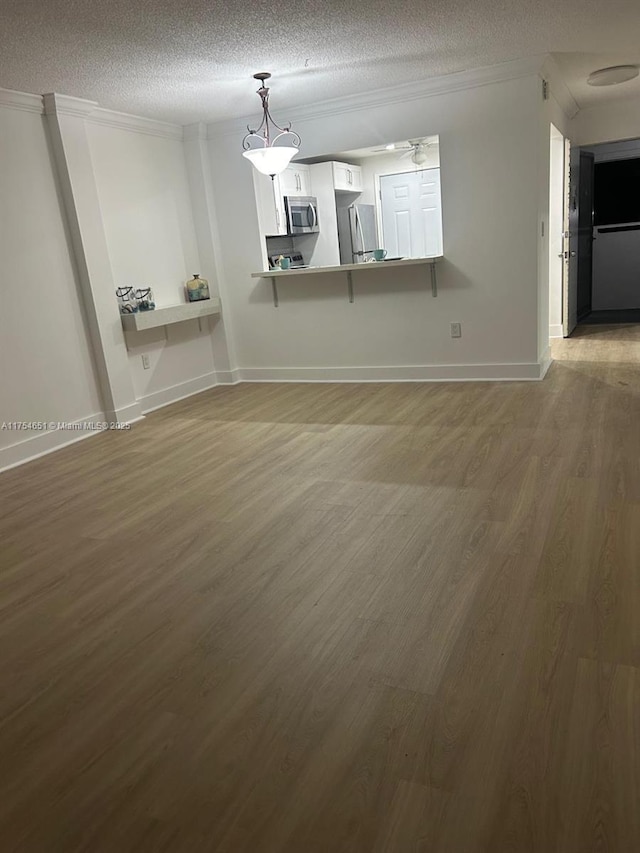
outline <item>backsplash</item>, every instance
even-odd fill
[[[270,237],[266,237],[267,253],[268,255],[279,254],[290,254],[295,250],[293,238],[290,236],[272,236]]]

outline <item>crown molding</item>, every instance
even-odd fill
[[[203,140],[207,140],[207,126],[204,122],[199,122],[183,126],[183,139],[188,140],[198,139]]]
[[[87,118],[92,123],[118,128],[123,130],[155,136],[181,140],[183,136],[183,128],[179,125],[148,118],[101,108],[96,108]]]
[[[548,81],[550,91],[567,117],[571,119],[577,114],[580,108],[578,104],[566,83],[558,65],[554,58],[549,54],[545,59],[541,69],[541,76]]]
[[[43,114],[44,110],[43,100],[40,95],[5,89],[0,88],[0,107],[18,110],[40,114]]]
[[[0,107],[8,108],[48,115],[59,114],[80,117],[97,124],[112,126],[131,131],[175,139],[183,139],[183,128],[179,125],[101,108],[97,102],[56,93],[48,93],[43,96],[0,88]],[[206,136],[206,129],[203,124],[200,133]]]
[[[536,56],[426,79],[396,86],[337,98],[316,103],[312,105],[292,108],[283,107],[287,113],[287,122],[295,123],[394,104],[419,100],[434,96],[452,93],[540,74],[547,55]],[[242,132],[251,121],[250,116],[207,124],[207,135],[210,140]]]
[[[93,112],[98,106],[97,102],[82,99],[56,93],[48,93],[43,96],[45,114],[50,115],[55,114],[68,115],[85,118]]]

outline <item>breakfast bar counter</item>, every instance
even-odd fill
[[[286,270],[272,269],[266,271],[250,273],[252,278],[271,278],[274,306],[278,308],[279,300],[277,285],[277,279],[281,277],[292,277],[317,274],[340,273],[346,274],[349,302],[354,303],[354,296],[352,274],[355,270],[359,273],[368,273],[385,269],[409,266],[423,265],[429,267],[429,278],[433,297],[437,297],[436,263],[442,260],[442,256],[411,258],[405,258],[397,260],[372,261],[355,264],[298,268],[291,268]]]

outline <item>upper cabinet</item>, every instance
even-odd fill
[[[309,166],[304,164],[292,163],[279,177],[280,185],[280,189],[283,196],[312,196],[311,188],[310,171]]]
[[[358,193],[362,191],[363,187],[362,182],[362,170],[360,166],[338,162],[332,162],[333,174],[334,191],[354,192]]]
[[[282,176],[277,176],[273,179],[254,170],[253,177],[255,187],[260,233],[265,236],[283,235],[287,233],[283,199],[283,194],[280,188],[280,180]]]
[[[287,228],[284,201],[284,196],[311,196],[312,192],[309,166],[304,164],[293,164],[272,180],[269,176],[263,175],[254,170],[254,180],[260,228],[260,233],[265,236],[287,235]]]

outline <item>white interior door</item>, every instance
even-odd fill
[[[562,311],[565,263],[565,233],[568,227],[566,219],[568,204],[568,194],[566,186],[565,139],[552,123],[550,129],[550,172],[549,195],[548,234],[549,266],[549,337],[559,337],[563,336]]]
[[[383,239],[383,245],[390,257],[428,257],[442,255],[442,232],[440,168],[380,176],[380,191]]]

